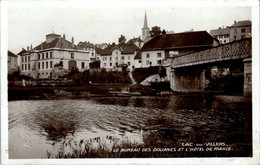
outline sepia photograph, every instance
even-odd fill
[[[182,164],[192,164],[192,159],[217,158],[227,158],[241,164],[234,158],[242,158],[246,160],[243,164],[259,164],[259,133],[254,134],[259,127],[259,101],[259,97],[253,93],[258,91],[254,86],[255,82],[259,87],[259,75],[252,76],[259,72],[259,48],[259,18],[254,16],[259,7],[259,2],[253,0],[248,3],[231,1],[186,3],[163,1],[138,1],[134,2],[120,1],[43,1],[4,1],[1,5],[1,21],[7,23],[1,27],[1,64],[5,64],[1,71],[1,154],[5,164],[21,164],[29,162],[33,164],[57,164],[70,159],[70,164],[77,164],[77,159],[82,164],[93,163],[114,164],[140,162],[148,164],[159,163],[168,164],[180,159]],[[211,161],[206,164],[215,164],[218,162]],[[186,158],[191,158],[185,163]]]

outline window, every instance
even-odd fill
[[[147,53],[146,56],[148,59],[150,57],[149,53]]]
[[[52,68],[52,61],[50,61],[50,68]]]
[[[48,69],[48,61],[46,61],[46,69]]]
[[[81,64],[82,69],[86,68],[85,67],[85,63],[83,61]]]
[[[161,60],[157,60],[157,64],[161,65],[159,64],[161,64]]]
[[[94,55],[94,53],[92,53],[92,58]]]
[[[40,61],[38,64],[38,69],[40,69]]]
[[[129,61],[128,63],[129,67],[131,64]]]
[[[38,59],[40,59],[40,54],[38,54]]]
[[[118,54],[118,51],[116,49],[115,53]]]
[[[245,28],[242,28],[241,31],[241,33],[245,33]]]
[[[112,57],[110,57],[110,61],[112,61]]]
[[[52,52],[50,52],[50,58],[52,58]]]
[[[237,29],[234,29],[234,34],[237,34]]]
[[[71,59],[74,59],[74,53],[71,53]]]
[[[224,40],[224,43],[226,43],[226,40]]]
[[[30,70],[30,62],[28,65],[28,70]]]
[[[150,63],[150,61],[148,59],[146,62],[146,65],[149,65]]]
[[[44,62],[42,62],[42,69],[44,69]]]
[[[27,64],[25,64],[25,70],[27,70]]]
[[[112,66],[112,63],[110,63],[110,66]]]
[[[104,67],[106,67],[106,63],[104,63]]]
[[[22,57],[22,63],[24,61],[24,57]]]
[[[242,36],[241,34],[241,39],[247,38],[245,37],[247,36],[243,34]]]
[[[44,53],[42,53],[42,59],[44,59]]]
[[[137,61],[140,63],[143,61],[139,60]]]
[[[103,61],[106,61],[107,59],[107,57],[105,57],[104,56]]]
[[[234,40],[236,40],[236,34],[234,37]]]
[[[122,56],[122,60],[124,60],[124,56]]]
[[[60,61],[60,64],[63,68],[63,61]]]
[[[115,59],[117,62],[118,58],[118,57],[116,57]]]
[[[30,61],[30,56],[28,56],[28,61]]]
[[[128,56],[128,60],[130,60],[130,56]]]
[[[118,66],[118,62],[116,62],[116,66]]]
[[[24,64],[22,64],[22,70],[24,70]]]
[[[48,52],[46,52],[46,57],[48,60]]]
[[[161,57],[161,53],[157,53],[157,57]]]
[[[27,56],[25,56],[25,61],[27,61]]]

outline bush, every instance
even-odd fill
[[[159,74],[161,78],[166,76],[166,70],[163,66],[159,67],[161,66],[150,66],[152,67],[144,68],[136,68],[133,72],[133,76],[136,81],[136,82],[140,83],[144,80],[151,75],[155,74]]]

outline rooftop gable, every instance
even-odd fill
[[[145,50],[162,49],[173,49],[178,48],[197,47],[212,46],[213,44],[213,38],[208,32],[204,31],[192,31],[194,32],[190,32],[178,33],[170,34],[158,35],[153,38],[146,43],[144,45],[141,50]]]
[[[17,55],[16,55],[12,52],[8,50],[8,56],[17,57]]]
[[[219,29],[214,29],[210,31],[210,34],[213,36],[221,35],[225,35],[230,33],[229,30],[229,28],[223,28]]]
[[[242,21],[239,21],[230,26],[230,28],[239,27],[247,26],[251,26],[251,24],[252,24],[250,20],[246,20]]]

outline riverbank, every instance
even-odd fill
[[[136,96],[154,96],[158,94],[163,95],[171,94],[171,90],[165,91],[154,89],[151,87],[145,86],[138,84],[91,84],[93,85],[71,86],[24,86],[26,87],[20,86],[9,86],[8,91],[8,101],[17,100],[38,100],[61,99],[77,99],[81,98],[84,99],[88,99],[91,97],[115,97]]]

